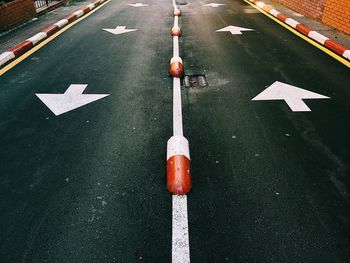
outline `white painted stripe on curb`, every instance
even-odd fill
[[[81,10],[79,10],[73,13],[74,14],[78,17],[76,18],[78,18],[84,15],[84,12]]]
[[[189,235],[188,230],[188,222],[187,199],[186,195],[172,195],[173,202],[172,213],[172,263],[190,263]]]
[[[173,77],[173,134],[175,136],[183,136],[183,132],[182,115],[182,108],[181,95],[181,91],[180,78]]]
[[[265,5],[265,3],[260,1],[256,3],[257,6],[261,8],[263,8]]]
[[[47,37],[47,34],[44,32],[40,32],[35,35],[27,39],[27,41],[30,41],[34,44],[32,45],[36,45],[39,42]]]
[[[56,25],[60,28],[61,28],[67,24],[68,24],[68,20],[67,19],[63,19],[59,21],[54,24],[55,25]]]
[[[91,10],[95,8],[95,4],[93,3],[86,6]]]
[[[179,38],[178,36],[174,36],[173,39],[173,57],[177,57],[181,56],[179,54]]]
[[[0,66],[1,66],[10,60],[14,58],[15,58],[15,54],[12,52],[7,51],[1,54],[0,55]]]
[[[167,145],[167,160],[168,160],[172,157],[178,155],[183,155],[187,157],[190,161],[189,147],[189,143],[187,139],[185,137],[181,136],[173,136],[168,140]]]
[[[296,28],[297,25],[300,24],[299,22],[291,18],[287,18],[285,22],[287,24],[294,28]]]
[[[325,41],[329,39],[330,38],[328,38],[321,34],[315,31],[310,31],[308,35],[311,38],[315,40],[321,44],[324,45]]]
[[[344,57],[348,59],[349,61],[350,59],[350,50],[346,50],[345,52],[344,50],[343,57]]]
[[[279,14],[281,13],[275,9],[271,9],[269,12],[270,14],[276,17],[277,17],[278,13]]]

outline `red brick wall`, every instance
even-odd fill
[[[295,11],[304,15],[311,18],[321,21],[326,24],[335,28],[345,33],[350,34],[350,0],[274,0],[279,2]]]
[[[297,12],[302,14],[306,16],[317,20],[321,20],[325,0],[276,0],[276,1],[281,3],[286,6],[296,11]]]
[[[325,4],[324,12],[323,13],[322,22],[326,24],[336,28],[341,31],[347,34],[350,34],[350,0],[327,0]]]
[[[16,0],[6,4],[0,5],[0,32],[4,31],[10,28],[36,17],[36,13],[34,5],[33,0]]]

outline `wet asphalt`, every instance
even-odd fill
[[[173,22],[171,1],[148,0],[149,7],[133,8],[125,1],[112,1],[53,40],[0,78],[0,262],[171,262],[171,197],[165,188],[166,141],[172,134],[172,82],[168,74],[168,65],[172,52],[171,28]],[[188,200],[191,262],[348,262],[350,255],[349,148],[350,76],[348,68],[277,24],[242,1],[220,1],[226,5],[215,8],[201,6],[209,1],[179,2],[183,14],[179,20],[184,34],[180,41],[180,53],[184,62],[186,75],[205,75],[208,87],[183,88],[184,135],[189,139],[193,180]],[[88,84],[85,93],[107,93],[112,95],[57,117],[36,97],[34,93],[63,93],[72,84]],[[251,100],[276,80],[331,97],[327,100],[305,100],[312,112],[292,112],[284,101],[255,101]],[[214,31],[229,25],[255,29],[240,35]],[[113,35],[101,29],[119,26],[139,29],[123,35]]]

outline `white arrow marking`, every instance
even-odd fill
[[[239,35],[243,33],[240,31],[255,31],[252,29],[245,28],[234,26],[228,26],[226,27],[215,31],[218,32],[229,32],[233,35]]]
[[[311,111],[311,109],[304,103],[303,99],[329,99],[329,97],[319,94],[303,89],[290,85],[280,82],[276,81],[270,86],[258,95],[251,100],[257,101],[260,100],[284,100],[286,102],[293,112],[298,112]]]
[[[82,94],[88,85],[84,84],[71,84],[64,94],[41,94],[39,93],[35,94],[56,116],[70,111],[110,95],[111,94]]]
[[[148,6],[148,4],[138,3],[134,4],[127,4],[130,6],[138,8],[139,7],[143,7]]]
[[[118,26],[114,29],[102,29],[104,30],[111,33],[115,35],[126,33],[138,30],[139,29],[126,29],[126,26]]]
[[[202,5],[205,6],[216,7],[221,6],[226,4],[213,3],[209,3],[211,4]]]

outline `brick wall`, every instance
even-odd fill
[[[326,24],[336,28],[341,31],[347,34],[350,34],[350,0],[327,0],[325,4],[324,12],[323,13],[322,22]]]
[[[341,31],[347,34],[350,34],[350,0],[274,0],[279,2],[293,10],[306,16],[320,21]]]
[[[297,12],[309,17],[317,20],[321,20],[322,14],[324,7],[324,2],[327,0],[276,0],[276,1],[281,3],[286,6],[296,11]]]
[[[10,28],[36,17],[36,13],[34,5],[33,0],[16,0],[6,4],[0,5],[0,32],[2,32]]]

